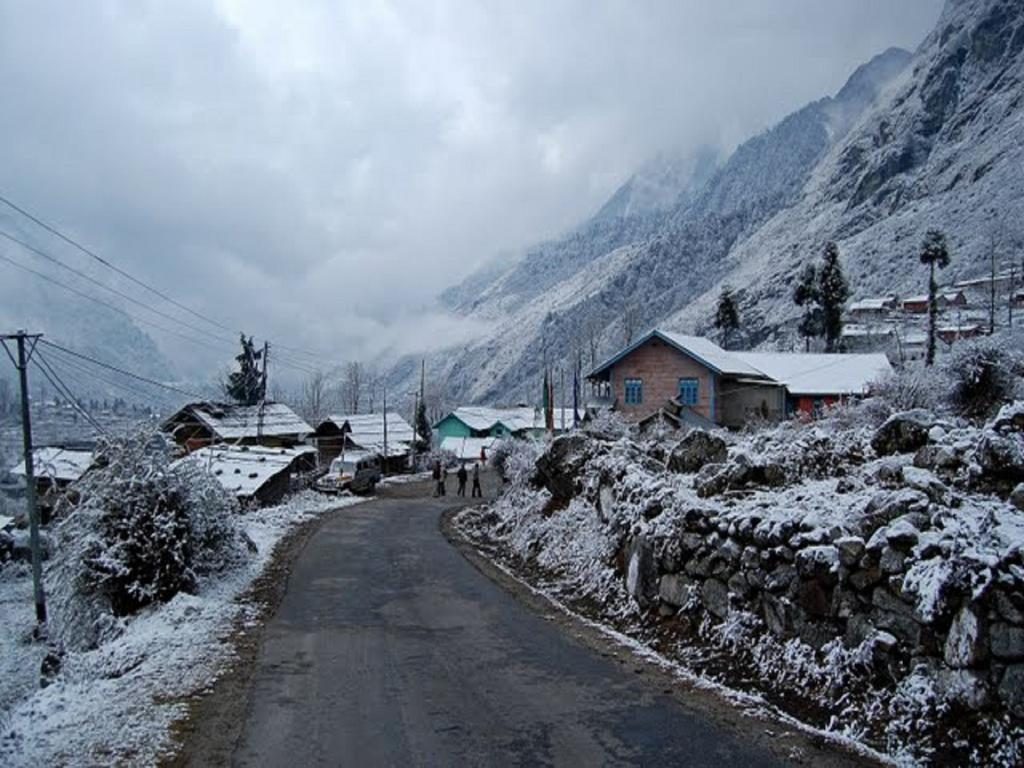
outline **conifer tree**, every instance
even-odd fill
[[[793,298],[796,305],[805,308],[798,327],[798,333],[805,338],[806,349],[809,353],[812,338],[821,335],[823,323],[822,312],[820,305],[819,284],[817,270],[813,264],[806,264],[794,290]]]
[[[950,255],[948,246],[945,236],[941,231],[933,229],[927,232],[921,246],[919,257],[921,263],[929,266],[928,311],[928,325],[927,348],[925,364],[929,366],[934,364],[936,349],[936,330],[938,314],[937,298],[938,288],[935,276],[936,267],[943,269],[950,264]]]
[[[825,338],[826,352],[834,352],[838,349],[842,331],[842,315],[849,296],[849,288],[839,261],[839,251],[837,245],[830,241],[825,246],[823,264],[818,275],[818,298],[821,309],[821,331]]]
[[[264,398],[264,382],[259,367],[259,362],[262,356],[262,352],[255,349],[254,342],[252,336],[247,339],[243,333],[240,340],[242,349],[239,355],[235,357],[240,369],[231,373],[225,388],[227,395],[241,405],[256,405]]]
[[[740,321],[738,309],[731,287],[727,285],[722,288],[718,301],[714,323],[715,327],[720,331],[723,348],[730,349],[733,334],[740,328]]]

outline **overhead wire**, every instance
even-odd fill
[[[82,375],[99,382],[103,383],[116,390],[141,398],[144,403],[151,403],[154,399],[163,404],[177,406],[180,402],[162,390],[154,391],[147,391],[127,384],[105,376],[74,358],[67,357],[57,349],[50,351],[51,357],[51,366],[55,360],[65,368],[65,377],[70,369],[74,374]]]
[[[178,301],[159,289],[137,278],[58,229],[54,226],[46,222],[0,193],[0,202],[15,211],[46,231],[128,280],[171,304],[179,309],[220,329],[234,333],[234,329]],[[290,352],[308,356],[317,360],[322,359],[323,354],[298,347],[275,342],[275,346]],[[175,318],[176,321],[185,324],[182,320]]]
[[[69,401],[73,408],[77,411],[101,434],[108,435],[108,431],[90,414],[79,404],[78,399],[68,386],[61,378],[49,365],[38,349],[32,357],[33,362],[48,381]]]

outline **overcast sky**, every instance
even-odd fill
[[[45,216],[125,268],[234,327],[345,357],[368,354],[352,340],[373,338],[410,349],[461,333],[458,325],[427,308],[436,294],[498,251],[515,250],[568,229],[594,211],[641,162],[660,150],[684,150],[706,141],[731,147],[812,99],[837,91],[854,67],[890,45],[915,48],[939,15],[942,0],[732,0],[728,2],[559,0],[355,2],[253,0],[44,2],[0,3],[0,191]],[[23,279],[0,263],[0,280]]]

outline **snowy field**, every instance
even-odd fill
[[[306,492],[281,505],[245,513],[240,524],[258,550],[245,563],[219,579],[204,581],[195,595],[180,593],[166,604],[150,607],[127,619],[121,635],[91,651],[67,653],[60,677],[46,689],[37,689],[40,662],[46,651],[41,645],[28,642],[34,621],[30,579],[24,565],[8,565],[0,570],[0,766],[130,764],[151,765],[172,750],[171,727],[187,714],[185,699],[209,688],[233,658],[232,636],[237,626],[253,624],[260,608],[246,598],[246,592],[271,560],[276,546],[293,528],[330,510],[359,503],[361,498],[329,498]]]

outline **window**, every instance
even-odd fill
[[[624,399],[625,403],[631,405],[642,404],[642,398],[643,384],[642,379],[625,379],[624,387],[625,385]]]
[[[681,378],[679,381],[679,400],[681,404],[689,406],[694,406],[698,404],[699,388],[699,381],[695,378]]]

